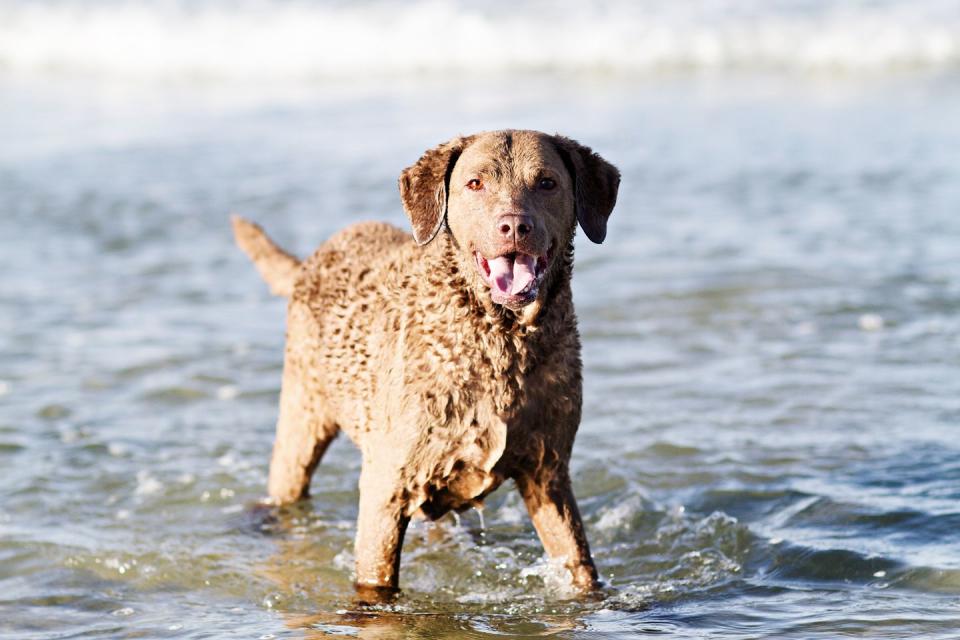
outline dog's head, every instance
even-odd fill
[[[403,171],[399,181],[401,197],[418,245],[430,243],[446,224],[460,252],[470,282],[495,303],[516,311],[537,300],[559,268],[571,245],[577,222],[592,242],[601,243],[606,235],[607,220],[615,204],[620,177],[617,169],[588,148],[562,136],[553,136],[533,131],[506,130],[456,138],[426,152],[417,163]]]

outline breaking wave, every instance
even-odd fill
[[[725,70],[858,73],[960,68],[960,5],[954,0],[853,0],[842,3],[809,0],[579,1],[497,0],[484,4],[430,0],[349,2],[293,0],[204,1],[146,0],[35,1],[17,0],[0,4],[0,70],[9,73],[52,73],[147,78],[279,79],[385,77],[424,74],[478,74],[549,71],[618,74]]]

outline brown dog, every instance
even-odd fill
[[[571,294],[573,239],[577,221],[591,241],[601,243],[618,192],[619,171],[589,149],[567,138],[530,131],[507,130],[457,138],[426,152],[399,180],[401,199],[413,228],[413,236],[384,223],[358,223],[336,234],[303,263],[275,246],[257,225],[234,217],[235,237],[277,295],[290,297],[280,411],[269,479],[269,496],[279,504],[307,496],[311,473],[341,428],[362,451],[359,516],[355,552],[358,587],[396,589],[403,538],[410,517],[419,511],[432,519],[476,505],[508,478],[514,479],[548,555],[564,559],[576,584],[588,590],[597,584],[597,576],[571,487],[568,464],[581,413],[581,369],[580,344]]]

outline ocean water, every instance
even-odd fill
[[[960,629],[960,11],[955,2],[788,2],[434,3],[65,1],[0,3],[0,638],[412,637],[703,638],[958,638]],[[285,246],[304,256],[337,229],[365,218],[404,224],[395,178],[427,148],[459,133],[504,127],[558,131],[591,145],[623,171],[621,195],[604,245],[578,240],[574,290],[584,345],[586,407],[572,462],[575,486],[605,590],[596,598],[576,598],[562,571],[547,561],[512,486],[493,494],[484,512],[411,527],[405,544],[400,597],[390,605],[362,608],[353,597],[351,570],[359,455],[344,438],[333,445],[316,473],[310,501],[266,515],[253,507],[263,497],[281,373],[284,309],[232,243],[227,214],[237,211],[262,223]]]

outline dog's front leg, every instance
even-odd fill
[[[539,473],[536,478],[528,475],[517,476],[516,482],[544,548],[550,557],[564,560],[566,568],[571,572],[575,584],[583,590],[594,589],[599,585],[597,571],[593,562],[579,511],[573,494],[568,471],[564,467]]]
[[[410,518],[405,515],[405,506],[401,499],[401,487],[391,461],[376,460],[365,455],[360,478],[360,496],[357,535],[355,543],[356,585],[362,595],[371,595],[376,598],[396,590],[398,586],[400,560],[404,535]]]

